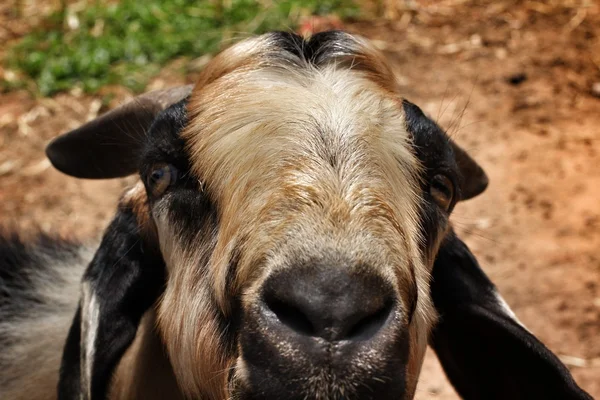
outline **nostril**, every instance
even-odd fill
[[[315,334],[315,328],[308,317],[297,307],[275,297],[266,295],[264,299],[266,305],[277,317],[282,324],[287,326],[293,330],[299,333],[311,336]]]
[[[259,306],[264,317],[265,327],[275,332],[279,329],[286,329],[281,334],[295,333],[299,335],[320,338],[330,341],[369,341],[388,324],[395,308],[397,299],[391,287],[378,275],[353,274],[341,269],[327,268],[317,269],[297,269],[287,270],[269,277],[263,286]]]
[[[354,340],[367,340],[371,338],[385,325],[393,310],[394,306],[394,301],[388,301],[378,310],[361,319],[353,325],[349,327],[345,335],[345,339]]]

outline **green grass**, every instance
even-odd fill
[[[354,16],[359,11],[351,0],[125,0],[111,5],[89,4],[82,11],[74,14],[79,21],[79,28],[71,30],[67,26],[64,10],[55,12],[36,30],[25,36],[8,51],[4,63],[7,68],[15,72],[20,79],[0,81],[0,86],[7,90],[22,87],[28,87],[44,96],[78,87],[89,93],[93,93],[106,84],[124,85],[136,92],[142,91],[150,79],[169,61],[181,57],[195,58],[204,54],[217,52],[225,39],[233,37],[279,29],[287,30],[295,28],[302,15],[321,15],[334,13],[343,18]]]

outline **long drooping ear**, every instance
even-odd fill
[[[482,193],[488,187],[488,178],[483,170],[472,157],[447,136],[436,122],[424,114],[422,110],[416,105],[407,100],[403,100],[402,104],[404,109],[407,127],[413,138],[418,153],[427,158],[442,159],[453,156],[460,171],[461,179],[461,200],[466,200],[474,197]]]
[[[451,382],[461,397],[468,400],[521,399],[593,399],[578,386],[568,370],[551,351],[522,326],[500,296],[496,288],[481,269],[468,247],[451,231],[440,249],[432,274],[431,294],[440,318],[430,337],[430,342]]]
[[[138,156],[140,147],[143,143],[142,139],[159,112],[185,98],[190,94],[193,84],[169,89],[153,91],[139,96],[128,103],[110,111],[74,130],[55,138],[47,147],[46,153],[52,164],[59,170],[68,175],[81,178],[101,179],[121,177],[129,175],[135,172],[138,166]]]
[[[105,399],[109,389],[113,372],[122,356],[134,339],[141,317],[155,302],[163,290],[165,278],[164,262],[153,239],[142,233],[140,226],[145,220],[139,216],[142,201],[139,195],[134,202],[122,201],[116,216],[105,232],[100,246],[84,274],[82,285],[82,297],[65,345],[61,366],[58,390],[58,396],[60,400],[72,399],[84,400]]]

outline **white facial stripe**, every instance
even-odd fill
[[[81,307],[81,343],[80,347],[84,352],[81,358],[80,370],[81,372],[81,398],[82,400],[91,398],[91,380],[93,373],[93,364],[95,352],[95,343],[99,322],[99,307],[97,299],[93,293],[89,283],[84,282],[82,286],[82,297],[83,301]]]
[[[157,229],[160,249],[164,259],[169,260],[173,258],[175,234],[172,229],[171,225],[168,218],[168,213],[165,204],[169,204],[168,197],[166,197],[156,205],[153,210],[153,214]],[[171,264],[167,262],[167,268]]]

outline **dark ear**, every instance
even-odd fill
[[[110,386],[112,374],[120,359],[135,337],[141,317],[154,303],[163,290],[165,275],[164,263],[156,247],[148,243],[148,239],[140,235],[140,226],[132,207],[121,205],[119,211],[104,234],[101,244],[85,273],[82,284],[82,297],[65,345],[61,366],[57,397],[62,400],[79,399],[89,400],[106,398]]]
[[[193,85],[189,85],[169,89],[150,92],[139,96],[127,104],[112,110],[74,130],[56,138],[46,147],[46,154],[55,168],[68,175],[80,178],[100,179],[121,177],[129,175],[135,172],[138,166],[138,155],[144,136],[159,112],[180,101],[187,97],[191,92]]]
[[[455,158],[463,179],[461,190],[461,200],[466,200],[474,197],[482,193],[487,188],[489,181],[487,176],[483,169],[479,165],[467,152],[457,145],[454,141],[450,140],[454,152]]]
[[[461,177],[461,200],[466,200],[476,196],[483,192],[486,188],[488,184],[488,178],[483,170],[469,155],[444,133],[437,123],[423,113],[423,111],[416,105],[407,100],[403,100],[403,107],[405,114],[407,128],[413,137],[417,153],[427,167],[427,159],[454,159],[459,169]]]
[[[431,295],[441,319],[431,334],[430,342],[451,382],[461,397],[468,400],[521,399],[593,399],[577,386],[569,371],[551,351],[522,326],[497,292],[496,288],[481,269],[477,261],[463,242],[451,231],[441,248],[432,273]]]

